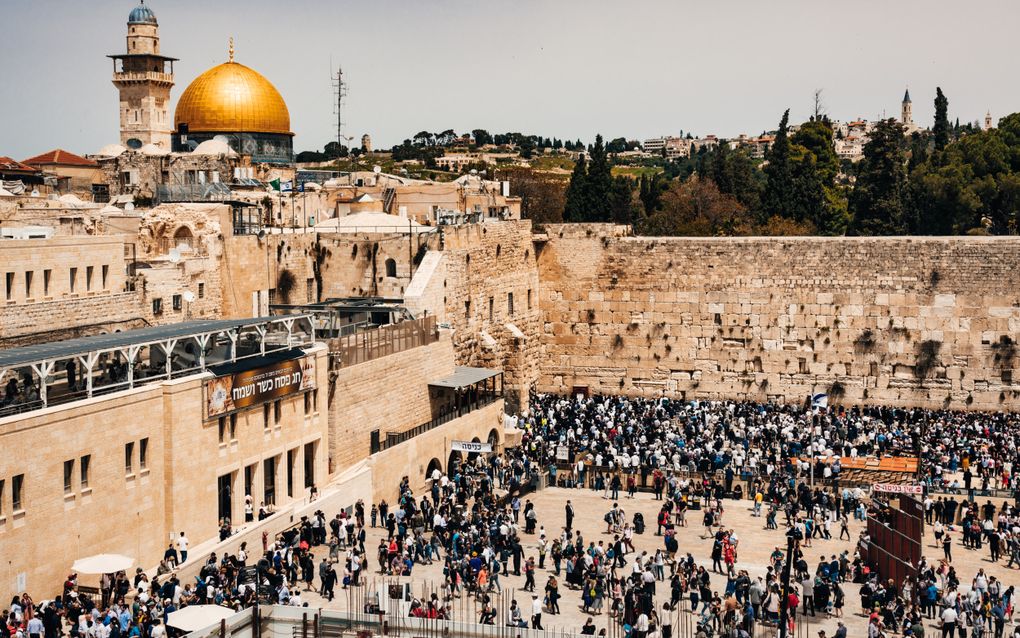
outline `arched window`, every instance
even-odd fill
[[[185,226],[182,226],[175,232],[173,245],[180,251],[185,252],[192,251],[194,248],[194,240],[193,235],[189,227]]]
[[[396,263],[394,259],[390,258],[385,261],[385,269],[387,277],[396,277],[397,275]]]

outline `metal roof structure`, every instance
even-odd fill
[[[234,320],[197,320],[162,326],[157,326],[54,342],[19,347],[0,351],[0,369],[23,366],[42,361],[65,359],[95,351],[109,351],[135,345],[159,342],[190,336],[219,332],[264,324],[270,321],[277,321],[279,317],[264,317]]]
[[[502,370],[495,370],[484,368],[457,366],[453,375],[434,381],[428,383],[429,386],[455,389],[459,389],[473,385],[497,376],[502,375]]]
[[[218,366],[231,365],[243,361],[250,364],[266,357],[313,346],[315,342],[315,327],[312,315],[294,315],[223,320],[199,320],[20,347],[0,351],[0,382],[12,385],[5,393],[5,405],[0,408],[0,416],[45,408],[52,404],[71,402],[100,394],[207,371],[216,371]]]

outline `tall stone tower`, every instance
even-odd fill
[[[986,114],[984,121],[984,130],[992,130],[992,117],[989,109]]]
[[[158,27],[156,16],[142,0],[140,5],[131,10],[127,24],[127,53],[107,56],[114,60],[113,84],[118,88],[120,100],[120,143],[129,148],[137,148],[150,143],[170,151],[173,125],[169,110],[171,89],[174,84],[173,63],[177,59],[160,55]]]
[[[908,89],[907,89],[904,96],[901,107],[901,123],[906,126],[909,127],[913,125],[912,114],[912,104]]]

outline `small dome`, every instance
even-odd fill
[[[139,150],[139,152],[145,155],[151,155],[160,156],[170,154],[167,150],[155,145],[155,144],[150,143],[142,146]]]
[[[143,3],[133,9],[129,15],[128,24],[143,24],[158,25],[155,14]]]
[[[221,136],[217,136],[213,139],[207,140],[199,144],[192,153],[196,155],[217,155],[236,156],[236,152],[232,150],[226,140]]]
[[[96,154],[97,155],[103,157],[117,157],[126,151],[125,147],[119,144],[108,144],[100,149]]]

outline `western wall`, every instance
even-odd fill
[[[619,227],[591,225],[548,225],[537,246],[543,320],[539,391],[568,392],[584,387],[592,392],[692,398],[731,398],[802,403],[811,393],[828,393],[831,402],[849,405],[858,403],[996,410],[1020,408],[1020,387],[1014,379],[1017,333],[1020,329],[1020,288],[1016,279],[1020,242],[1017,238],[967,237],[945,238],[674,238],[626,237]]]

